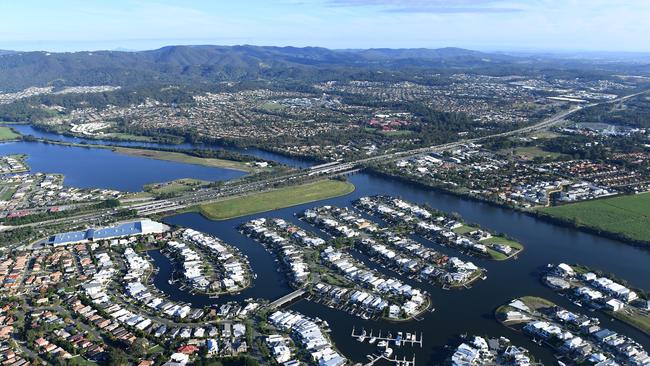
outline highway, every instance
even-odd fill
[[[500,137],[506,137],[518,134],[535,132],[552,127],[561,122],[570,115],[582,109],[603,104],[617,103],[649,91],[649,90],[636,93],[599,103],[593,103],[582,106],[575,106],[537,123],[532,125],[509,131],[476,138],[466,139],[439,145],[378,155],[353,161],[324,164],[307,169],[296,171],[283,175],[252,182],[226,182],[222,187],[205,189],[171,198],[148,201],[122,207],[136,210],[139,216],[145,216],[176,211],[200,204],[273,189],[277,185],[291,185],[293,180],[298,183],[317,177],[330,177],[364,167],[367,163],[378,162],[384,162],[452,149],[470,143],[475,143],[489,138]],[[114,215],[119,209],[105,209],[91,213],[70,217],[45,221],[17,226],[7,226],[0,228],[0,230],[10,230],[23,227],[42,227],[66,221],[72,223],[90,222]]]

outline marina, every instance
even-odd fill
[[[369,344],[375,344],[378,340],[377,347],[381,354],[372,353],[365,357],[370,361],[364,365],[369,366],[383,360],[398,366],[415,366],[415,360],[416,358],[415,353],[410,360],[403,355],[401,359],[394,354],[394,350],[391,346],[396,347],[407,346],[418,347],[423,348],[423,334],[421,331],[419,337],[414,333],[398,331],[395,336],[390,332],[385,332],[383,337],[381,329],[376,335],[372,329],[368,332],[363,328],[358,334],[354,326],[350,335],[362,344],[367,338]]]
[[[354,326],[351,333],[351,337],[356,338],[359,342],[363,342],[367,339],[381,342],[384,341],[388,344],[392,342],[395,346],[399,347],[403,345],[416,346],[423,347],[423,334],[421,331],[419,338],[416,333],[403,332],[401,331],[397,332],[395,336],[390,332],[384,332],[383,337],[381,329],[376,335],[372,329],[368,333],[364,328],[359,333]]]

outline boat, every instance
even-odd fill
[[[402,338],[402,332],[400,332],[402,331],[398,332],[397,338],[395,340],[395,345],[397,346],[401,346]]]
[[[582,304],[582,303],[576,300],[577,301],[573,301],[574,304],[580,307],[584,306]]]
[[[377,346],[381,348],[386,347],[388,344],[389,343],[385,340],[380,340],[382,341],[378,342]]]
[[[384,352],[383,355],[385,357],[390,357],[392,354],[393,353],[393,349],[389,347],[387,347]]]
[[[363,330],[362,334],[358,337],[358,341],[360,342],[364,342],[366,338],[366,334],[367,334],[365,330]]]
[[[377,339],[376,337],[372,337],[371,339],[370,337],[369,344],[373,344],[375,343]]]

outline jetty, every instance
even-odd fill
[[[415,355],[413,355],[412,360],[407,360],[405,356],[401,359],[396,358],[398,357],[389,358],[383,355],[376,355],[375,354],[367,356],[370,361],[363,366],[371,366],[380,360],[384,360],[399,366],[415,366]]]
[[[407,335],[402,335],[402,332],[399,332],[395,337],[391,332],[385,333],[382,337],[382,333],[381,329],[376,336],[372,328],[369,333],[364,330],[358,333],[354,326],[351,333],[352,337],[362,341],[366,339],[371,339],[373,338],[377,341],[385,341],[389,343],[392,342],[397,346],[406,345],[415,346],[419,345],[421,349],[423,346],[423,334],[421,331],[419,338],[416,333],[404,333]]]

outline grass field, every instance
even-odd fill
[[[409,135],[413,133],[413,131],[407,130],[391,130],[385,131],[370,127],[366,127],[365,130],[368,132],[376,133],[381,135],[394,137],[397,136],[402,136]]]
[[[212,158],[201,158],[182,153],[165,151],[117,147],[113,151],[128,155],[176,162],[214,167],[224,168],[249,172],[254,170],[252,167],[242,162]]]
[[[155,195],[163,195],[176,194],[189,191],[209,184],[210,182],[196,179],[185,178],[169,182],[163,183],[149,184],[144,187],[145,191]]]
[[[514,149],[506,149],[498,151],[502,154],[507,155],[514,154],[515,156],[522,157],[526,159],[533,159],[537,157],[548,158],[552,158],[554,159],[562,156],[562,154],[553,152],[546,151],[536,146],[530,146],[528,147],[518,147]]]
[[[17,185],[4,185],[0,186],[0,201],[6,201],[10,200],[13,196],[17,189]]]
[[[283,188],[271,191],[226,200],[199,206],[199,212],[204,216],[213,220],[223,220],[292,206],[344,195],[350,193],[355,189],[354,185],[348,182],[333,180],[323,180],[317,182]]]
[[[19,138],[21,135],[15,132],[10,128],[5,126],[0,126],[0,141],[14,140],[15,139]]]
[[[463,235],[476,230],[479,228],[475,227],[465,224],[463,224],[463,225],[459,227],[452,230],[455,233],[459,235]]]
[[[622,196],[589,201],[553,207],[539,208],[540,212],[575,225],[579,227],[587,227],[599,231],[617,234],[623,237],[642,242],[650,243],[650,193]]]

